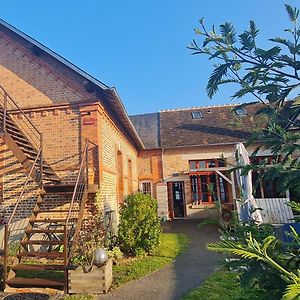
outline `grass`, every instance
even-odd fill
[[[175,258],[177,256],[184,251],[187,246],[188,242],[188,238],[183,234],[161,234],[160,241],[160,245],[153,251],[151,255],[145,257],[126,259],[122,261],[117,265],[113,266],[113,274],[114,276],[113,287],[117,287],[130,281],[138,279],[147,275],[171,263]]]
[[[180,300],[258,300],[256,299],[265,300],[270,300],[269,296],[266,291],[254,288],[252,289],[243,289],[240,285],[238,277],[238,274],[232,272],[226,271],[217,271],[208,278],[200,287],[195,289],[191,291]]]
[[[67,295],[63,297],[63,300],[91,300],[95,299],[95,297],[91,295],[84,294],[80,295],[81,294],[77,295]]]
[[[19,270],[21,271],[17,271],[17,277],[32,278],[36,277],[37,278],[43,278],[53,280],[57,280],[61,281],[64,280],[64,271],[49,270],[45,271],[35,271],[23,270]]]

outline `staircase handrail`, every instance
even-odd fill
[[[30,125],[29,127],[27,124],[28,129],[35,135],[35,137],[39,139],[38,143],[35,142],[37,141],[32,141],[37,145],[39,145],[41,138],[41,134],[34,124],[31,121],[26,115],[25,113],[12,98],[0,84],[0,92],[3,96],[3,106],[1,105],[4,111],[4,113],[3,126],[5,131],[6,123],[6,119],[7,111],[11,111],[13,112],[15,111],[21,113],[22,115]],[[17,124],[22,127],[22,129],[28,133],[26,129],[21,124]],[[7,105],[9,104],[12,108],[13,109],[8,109]]]
[[[74,213],[75,209],[74,208],[76,203],[78,204],[78,208],[85,209],[81,206],[85,191],[87,193],[88,183],[88,149],[89,141],[86,142],[81,160],[80,166],[73,193],[69,208],[68,214],[66,219],[65,228],[65,242],[64,247],[65,263],[66,267],[69,263],[71,250],[72,241],[72,237],[76,234],[75,227],[82,221],[77,219],[76,224],[71,216],[75,215],[78,216],[78,214],[84,214],[80,211],[79,213],[76,212]]]
[[[7,223],[8,226],[10,226],[14,216],[17,210],[17,208],[21,202],[26,189],[28,185],[28,183],[31,178],[33,171],[37,168],[35,168],[42,152],[42,149],[39,149],[39,150],[36,157],[34,162],[33,163],[30,171],[27,176],[26,180],[23,186],[20,194],[12,212],[9,219]],[[39,174],[40,176],[42,175],[40,174]]]
[[[8,221],[5,223],[4,230],[4,272],[3,277],[5,282],[7,275],[8,262],[9,248],[9,239],[11,231],[12,224],[16,213],[19,206],[22,201],[30,180],[32,174],[36,168],[36,166],[38,163],[39,158],[41,158],[42,151],[41,147],[38,152],[34,162],[29,173],[28,174],[25,182],[23,186],[20,194]],[[41,176],[41,174],[38,175]]]

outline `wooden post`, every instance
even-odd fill
[[[8,224],[5,224],[4,239],[4,258],[3,275],[3,280],[4,290],[6,286],[7,277],[8,259],[8,234]]]
[[[65,266],[64,273],[64,292],[67,293],[68,293],[68,272],[67,268],[68,264],[68,237],[67,224],[65,224],[64,227],[64,268]]]
[[[231,172],[231,176],[232,188],[232,192],[233,200],[237,199],[236,198],[236,188],[235,183],[234,172]]]

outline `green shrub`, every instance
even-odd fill
[[[117,261],[123,258],[123,254],[119,247],[115,246],[112,250],[108,250],[107,253],[109,258],[110,257],[114,260],[112,261]]]
[[[161,231],[160,223],[157,211],[157,201],[150,196],[139,193],[131,195],[126,198],[120,213],[120,221],[118,235],[121,249],[123,252],[132,254],[137,256],[145,253],[145,252],[149,253],[159,242],[159,238]]]

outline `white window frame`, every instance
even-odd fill
[[[149,194],[151,197],[153,194],[153,185],[151,180],[142,180],[142,182],[141,180],[139,184],[140,188],[140,192],[144,194]],[[145,184],[148,183],[150,184],[150,195],[149,193],[145,193],[143,187],[144,183]]]

